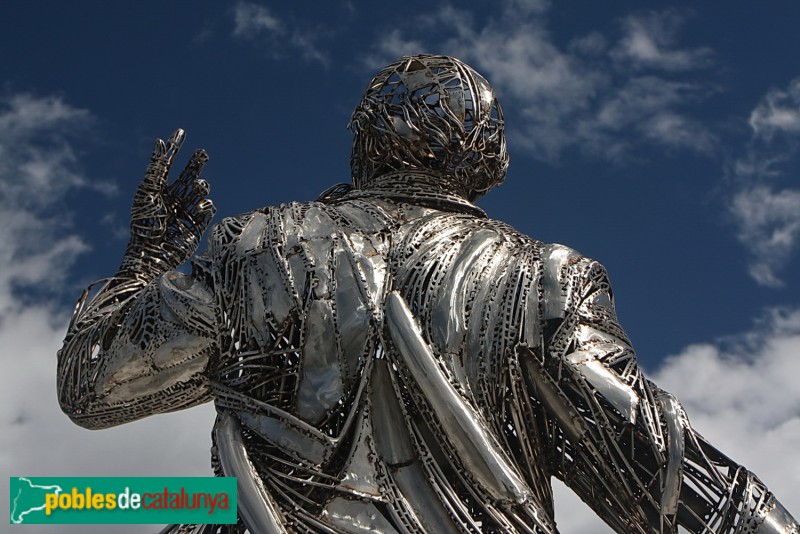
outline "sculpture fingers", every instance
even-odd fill
[[[197,149],[176,181],[166,188],[171,202],[179,216],[184,219],[186,227],[194,233],[202,233],[208,225],[216,210],[213,204],[207,197],[210,192],[210,184],[199,175],[208,161],[208,156],[204,149]]]
[[[208,156],[204,149],[197,149],[194,153],[176,181],[170,186],[172,191],[178,194],[188,195],[192,193],[194,189],[194,183],[199,177],[202,170],[208,161]]]
[[[165,231],[165,222],[166,216],[164,202],[160,193],[156,191],[151,190],[143,184],[137,191],[135,195],[131,210],[131,221],[130,225],[132,238],[143,239],[156,239],[162,237]]]
[[[216,207],[210,199],[204,199],[200,202],[199,202],[197,207],[198,221],[204,231],[208,227],[216,212]]]
[[[193,182],[193,187],[196,194],[201,197],[206,197],[210,192],[210,185],[205,179],[199,178]]]
[[[152,155],[145,172],[144,178],[140,186],[140,190],[144,190],[150,192],[157,192],[161,190],[166,182],[167,178],[167,172],[165,163],[166,145],[164,141],[160,138],[155,141]]]
[[[143,181],[139,188],[151,192],[158,192],[162,191],[167,182],[168,174],[175,156],[179,150],[185,137],[185,133],[182,129],[178,129],[172,135],[166,143],[161,139],[156,139],[152,155],[147,167]]]
[[[175,182],[167,186],[166,191],[171,203],[175,206],[177,212],[191,214],[195,211],[198,203],[205,198],[210,189],[207,183],[199,177],[200,173],[209,159],[204,150],[200,149],[195,151],[192,157]]]
[[[210,199],[204,198],[199,198],[198,202],[194,203],[191,208],[182,210],[181,216],[175,220],[181,233],[187,237],[191,237],[198,240],[206,229],[216,213],[216,207]]]
[[[185,138],[185,131],[179,127],[171,136],[167,142],[165,158],[168,169],[171,165],[176,154],[177,154],[181,147]]]
[[[192,214],[199,214],[202,210],[200,204],[207,200],[210,202],[207,198],[210,193],[210,184],[205,180],[201,178],[198,178],[193,181],[184,199],[186,211]]]

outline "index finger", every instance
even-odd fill
[[[165,159],[168,170],[171,166],[174,158],[180,149],[185,138],[185,131],[179,127],[171,136],[167,142],[166,149]]]
[[[175,156],[179,150],[185,137],[185,132],[181,129],[177,129],[168,140],[166,143],[161,139],[156,139],[152,155],[147,167],[142,185],[143,189],[153,192],[157,192],[161,191],[167,182],[168,174]]]

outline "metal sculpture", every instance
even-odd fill
[[[199,150],[174,185],[167,185],[167,175],[184,136],[180,130],[165,144],[159,140],[133,205],[132,237],[119,272],[89,299],[89,289],[80,300],[58,360],[58,394],[63,410],[82,427],[100,428],[213,400],[218,410],[211,461],[216,473],[239,478],[239,525],[169,527],[170,532],[556,532],[550,478],[561,478],[616,531],[745,533],[798,532],[798,524],[754,475],[721,453],[691,428],[679,401],[647,380],[637,365],[631,344],[617,320],[609,281],[603,266],[565,246],[543,244],[490,217],[471,202],[503,180],[508,162],[501,109],[487,81],[460,60],[439,56],[412,56],[395,62],[375,76],[353,116],[353,186],[334,186],[314,202],[284,204],[225,219],[213,227],[206,252],[192,257],[190,276],[173,270],[193,253],[213,213],[206,184],[199,176],[207,156]]]

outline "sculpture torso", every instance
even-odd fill
[[[398,530],[452,532],[482,528],[486,530],[552,529],[552,500],[546,463],[547,454],[528,425],[524,437],[513,428],[543,421],[511,391],[515,386],[509,365],[520,343],[541,353],[542,334],[541,275],[543,244],[519,234],[505,224],[481,216],[357,196],[330,203],[293,203],[226,220],[215,228],[210,252],[215,263],[224,265],[214,283],[221,305],[220,358],[210,364],[210,375],[218,409],[229,411],[242,423],[251,460],[284,516],[298,528],[326,525],[347,530],[357,516],[361,525],[383,532]],[[528,500],[503,509],[490,494],[468,481],[474,476],[427,406],[428,401],[390,355],[394,350],[384,327],[384,303],[390,290],[396,290],[409,305],[441,367],[462,397],[489,425],[492,436],[510,455],[509,461],[536,493]],[[525,529],[508,512],[524,517]]]

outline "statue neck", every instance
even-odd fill
[[[485,212],[462,196],[456,193],[456,188],[449,177],[416,171],[397,171],[382,175],[373,179],[360,190],[355,190],[348,194],[348,198],[376,197],[434,208],[444,211],[451,211],[467,213],[481,217],[487,217]]]

